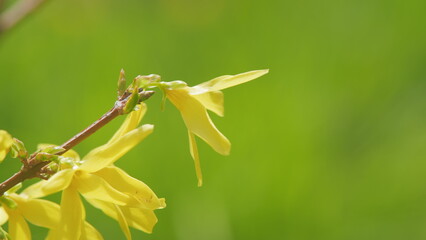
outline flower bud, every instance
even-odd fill
[[[14,158],[18,158],[16,157],[23,158],[27,158],[28,154],[28,152],[25,147],[23,142],[15,138],[13,138],[13,143],[11,147],[11,157]]]
[[[48,161],[52,161],[57,162],[59,158],[59,156],[48,153],[42,152],[38,152],[40,153],[37,153],[35,158],[36,160],[41,162]]]
[[[126,88],[126,84],[125,73],[123,69],[121,69],[118,81],[118,86],[117,93],[119,99],[125,92]]]

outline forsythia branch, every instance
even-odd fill
[[[130,100],[131,96],[126,92],[116,103],[113,108],[106,113],[99,119],[91,125],[76,135],[60,146],[64,150],[55,154],[56,155],[61,155],[63,154],[78,144],[101,128],[114,119],[118,116],[124,114],[123,109],[126,105],[126,103]],[[29,179],[39,176],[41,171],[44,167],[50,163],[50,161],[43,161],[41,162],[36,160],[36,152],[28,158],[27,163],[22,166],[21,170],[5,181],[0,184],[0,198],[8,190],[17,184]],[[151,97],[154,93],[153,91],[143,91],[141,88],[139,91],[139,102],[144,101]]]
[[[1,12],[0,19],[0,34],[10,29],[20,22],[23,19],[38,8],[38,7],[42,5],[42,3],[46,2],[46,0],[21,0],[11,7],[2,13]],[[0,1],[0,8],[3,2],[4,1]]]

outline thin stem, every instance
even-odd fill
[[[57,155],[61,155],[75,146],[81,142],[121,114],[124,107],[129,98],[125,98],[122,100],[117,101],[114,107],[106,113],[103,116],[88,127],[60,146],[65,149],[65,150],[56,154]],[[25,180],[33,178],[38,176],[43,167],[44,167],[50,163],[50,161],[36,162],[35,158],[36,154],[32,154],[27,161],[29,164],[28,166],[23,166],[20,171],[16,173],[4,182],[0,184],[0,198],[8,190],[17,184]],[[154,93],[151,91],[148,91],[139,93],[141,97],[141,102],[147,99]],[[31,163],[35,162],[35,164],[31,164]]]
[[[1,14],[0,17],[0,33],[2,33],[10,29],[16,25],[27,16],[34,11],[46,1],[47,0],[21,0]]]

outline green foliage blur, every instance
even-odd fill
[[[143,122],[155,124],[155,132],[116,164],[146,183],[161,197],[166,197],[167,208],[156,211],[159,221],[152,235],[132,230],[134,239],[202,240],[313,239],[339,240],[378,239],[426,239],[426,1],[390,1],[386,0],[360,1],[323,1],[171,0],[75,1],[55,0],[48,3],[11,31],[0,37],[0,127],[26,143],[28,150],[35,150],[37,143],[61,144],[106,112],[115,101],[116,83],[120,69],[125,68],[128,81],[139,74],[157,73],[166,81],[183,80],[193,85],[221,75],[270,68],[270,74],[245,84],[225,90],[225,118],[211,116],[219,129],[232,141],[233,148],[229,157],[220,156],[199,140],[204,186],[198,189],[193,163],[189,153],[185,127],[178,111],[168,102],[164,112],[160,111],[161,93],[157,93],[148,103],[149,111]],[[100,230],[106,239],[125,239],[117,223],[87,204],[87,220]],[[123,116],[75,148],[82,156],[93,148],[106,142],[122,122]],[[7,159],[0,167],[1,181],[19,169],[18,161]],[[41,239],[46,230],[34,227],[34,239]]]

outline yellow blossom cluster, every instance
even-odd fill
[[[165,200],[157,197],[155,193],[143,182],[130,176],[124,171],[113,164],[154,131],[153,125],[147,124],[138,126],[147,110],[146,103],[140,103],[126,118],[122,125],[107,143],[91,151],[82,158],[75,151],[71,150],[62,155],[67,161],[59,163],[59,170],[47,180],[42,180],[28,187],[19,194],[15,193],[17,189],[11,189],[0,197],[0,226],[8,222],[8,236],[14,240],[31,240],[31,232],[27,222],[50,229],[46,239],[51,240],[61,239],[70,240],[92,240],[103,239],[102,235],[91,225],[86,220],[85,209],[80,196],[84,197],[86,201],[118,222],[126,238],[131,239],[130,227],[146,232],[151,233],[157,221],[154,211],[166,207]],[[252,80],[266,74],[269,70],[258,70],[235,75],[222,76],[192,87],[182,84],[178,86],[162,87],[166,96],[179,110],[188,129],[190,152],[195,163],[198,185],[202,186],[202,176],[195,136],[199,137],[207,143],[217,152],[224,155],[228,155],[230,151],[230,142],[215,126],[208,115],[207,109],[223,117],[223,95],[221,90]],[[13,145],[13,139],[7,131],[0,130],[0,163]],[[62,193],[60,205],[41,198],[58,192]],[[53,145],[41,144],[38,149],[47,149]],[[0,238],[4,232],[0,227]]]

